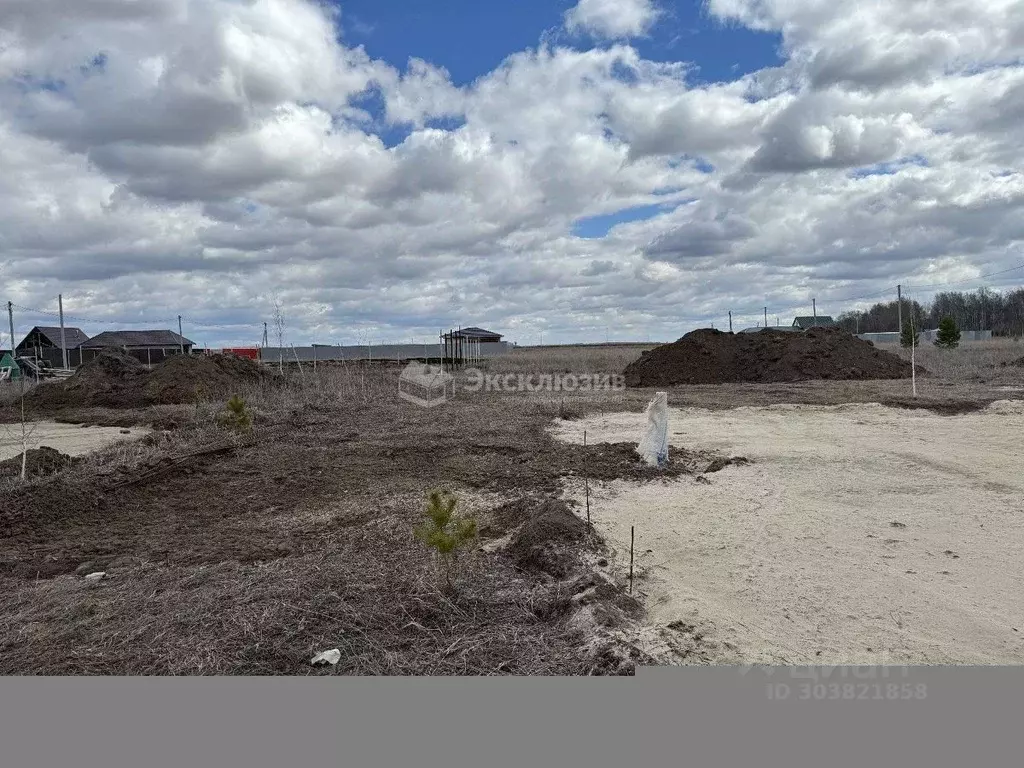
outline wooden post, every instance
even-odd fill
[[[63,311],[62,296],[60,293],[58,297],[60,326],[62,357],[63,367],[66,371],[69,366],[67,346],[66,341],[64,320]]]
[[[733,332],[732,319],[732,314],[730,310],[729,313],[729,332],[731,333]]]
[[[7,304],[9,319],[11,354],[12,360],[16,360],[15,345],[15,334],[13,318],[13,304],[9,300]]]
[[[912,371],[912,395],[915,399],[917,396],[916,383],[916,363],[915,359],[916,343],[916,330],[914,327],[913,314],[911,315],[912,335],[912,353],[911,357]]]
[[[182,334],[182,316],[178,314],[179,338],[179,350],[182,355],[184,355],[184,340]]]

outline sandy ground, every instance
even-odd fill
[[[41,421],[31,423],[26,427],[30,432],[28,439],[28,448],[48,446],[71,456],[82,455],[98,449],[116,441],[135,439],[149,432],[147,428],[125,428],[90,426]],[[20,454],[22,450],[21,424],[0,424],[0,461]]]
[[[1020,438],[1024,431],[1024,403],[1000,401],[979,412],[951,417],[872,405],[743,407],[728,411],[672,409],[669,422],[670,444],[745,456],[753,462],[706,475],[710,485],[687,478],[672,482],[640,484],[623,481],[592,485],[591,510],[595,523],[618,549],[618,568],[628,563],[630,525],[635,525],[639,593],[647,599],[650,651],[669,662],[832,664],[1024,664],[1024,470]],[[556,425],[562,439],[597,441],[638,440],[644,425],[643,413],[615,413]]]

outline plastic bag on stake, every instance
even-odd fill
[[[657,392],[645,411],[647,418],[647,425],[645,433],[638,446],[638,452],[646,463],[651,466],[659,466],[665,463],[668,457],[668,448],[667,425],[668,420],[667,399],[667,392]]]

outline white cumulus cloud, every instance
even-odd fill
[[[612,39],[638,37],[647,33],[661,15],[660,11],[653,0],[582,0],[564,14],[565,27],[571,32],[585,32],[598,37]]]
[[[255,343],[278,300],[288,315],[289,342],[432,339],[438,328],[460,324],[493,327],[520,341],[621,338],[671,338],[733,310],[738,324],[756,321],[764,305],[782,316],[807,311],[812,295],[822,310],[835,315],[890,285],[964,280],[1024,262],[1024,16],[1020,0],[870,3],[807,0],[710,0],[708,13],[732,23],[782,34],[782,63],[724,83],[693,84],[693,61],[651,61],[622,39],[646,33],[659,16],[653,3],[582,1],[565,17],[568,28],[607,40],[593,47],[586,34],[519,50],[469,84],[457,85],[439,63],[413,58],[399,68],[344,42],[345,16],[310,0],[6,0],[0,6],[0,285],[17,306],[54,311],[59,292],[69,315],[97,319],[89,334],[127,322],[168,326],[184,315],[187,336],[213,344]],[[1018,285],[1022,273],[1008,271],[992,287]],[[18,326],[47,319],[18,310]]]

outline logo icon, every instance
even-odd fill
[[[454,397],[455,391],[455,380],[452,375],[444,371],[441,367],[417,362],[410,362],[401,372],[399,376],[399,397],[411,403],[424,407],[431,407],[441,404]]]

